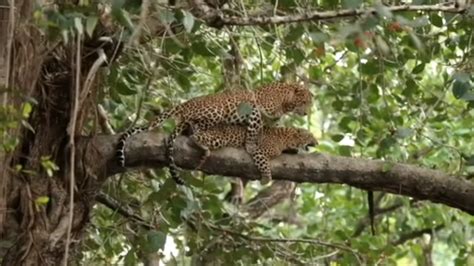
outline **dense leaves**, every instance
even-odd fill
[[[414,12],[392,13],[381,5],[377,7],[377,15],[345,18],[323,22],[317,21],[287,25],[211,28],[188,10],[153,4],[149,11],[166,27],[161,36],[151,35],[145,29],[141,34],[146,41],[126,46],[119,60],[103,70],[104,79],[98,101],[107,111],[113,128],[120,132],[134,124],[143,124],[156,113],[190,98],[223,90],[258,86],[276,80],[304,80],[315,94],[313,111],[307,118],[285,117],[279,124],[309,128],[321,142],[312,152],[385,160],[388,170],[392,162],[403,162],[439,169],[462,178],[471,178],[474,174],[474,111],[472,17],[439,13],[423,14]],[[82,250],[81,263],[88,265],[119,263],[134,265],[158,251],[168,264],[199,263],[239,264],[316,263],[335,261],[342,266],[362,262],[388,264],[426,264],[427,253],[439,264],[466,265],[474,260],[474,217],[442,205],[386,194],[376,194],[377,210],[389,210],[378,216],[376,237],[367,230],[365,191],[341,185],[299,184],[295,196],[256,220],[251,219],[237,207],[222,200],[229,189],[229,178],[217,176],[206,176],[197,171],[181,173],[190,187],[177,188],[165,169],[132,172],[110,179],[103,190],[134,210],[148,226],[101,205],[95,209]],[[84,5],[76,9],[65,7],[54,12],[38,10],[37,23],[54,39],[66,41],[79,32],[92,36],[101,12],[89,1],[82,1]],[[296,13],[311,9],[356,8],[371,4],[356,0],[328,0],[316,2],[284,0],[271,2],[259,1],[228,2],[228,6],[238,14],[263,14]],[[120,37],[125,44],[136,30],[140,17],[140,1],[121,1],[110,2],[113,22],[124,32]],[[239,84],[226,84],[223,76],[226,60],[236,59],[230,43],[237,44],[242,63],[239,67]],[[19,113],[7,108],[0,110],[0,132],[19,125],[11,117],[27,118],[34,103],[26,103]],[[261,189],[257,182],[250,182],[245,195],[248,200]],[[11,150],[16,140],[5,137],[1,143],[4,150]],[[45,158],[44,167],[48,173],[58,170]],[[49,199],[41,196],[34,201],[39,205],[45,205]],[[248,104],[242,103],[239,113],[248,114]],[[174,127],[170,121],[164,130]]]

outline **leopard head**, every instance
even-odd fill
[[[289,85],[287,91],[288,95],[285,101],[284,106],[284,113],[291,112],[304,116],[308,114],[312,105],[313,101],[313,96],[307,88],[297,84],[293,84]]]
[[[305,129],[293,128],[293,131],[288,141],[288,145],[290,149],[296,149],[294,150],[303,149],[307,151],[308,151],[310,147],[314,147],[318,145],[318,141],[316,139],[313,135],[313,134],[306,130]]]

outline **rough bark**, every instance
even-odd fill
[[[19,141],[16,150],[9,154],[2,170],[0,194],[7,204],[5,224],[0,224],[4,229],[4,233],[1,237],[4,244],[10,244],[8,251],[0,249],[3,265],[56,265],[61,264],[65,253],[66,232],[70,223],[72,229],[72,244],[76,246],[87,224],[89,212],[94,204],[95,194],[101,186],[82,165],[72,170],[76,172],[74,210],[70,210],[68,201],[69,179],[69,166],[66,159],[70,152],[67,142],[67,130],[71,117],[71,109],[74,96],[75,73],[79,72],[79,83],[85,91],[81,90],[81,105],[78,112],[76,132],[71,133],[77,135],[92,110],[90,98],[94,96],[95,78],[90,79],[92,86],[82,86],[98,55],[95,51],[87,50],[87,56],[80,58],[80,68],[76,63],[76,42],[72,40],[69,44],[57,43],[49,43],[42,33],[30,20],[34,6],[34,1],[15,1],[15,28],[12,46],[12,54],[8,105],[19,111],[26,99],[36,99],[28,123],[33,130],[21,126],[11,132]],[[107,53],[109,62],[113,60],[110,55],[115,49],[114,45],[98,42],[98,35],[82,42],[81,49],[94,49],[99,46]],[[61,169],[49,176],[42,163],[46,155],[54,163]],[[47,204],[37,202],[41,198],[49,199]],[[69,215],[73,211],[73,221],[69,223]],[[82,158],[76,156],[76,161],[81,162]]]
[[[386,162],[378,160],[370,160],[313,153],[304,155],[298,154],[292,155],[284,154],[270,162],[274,180],[284,180],[297,182],[320,183],[332,183],[345,184],[359,188],[392,193],[444,204],[474,215],[474,183],[449,175],[439,171],[420,167],[413,165]],[[164,142],[166,135],[158,133],[142,133],[131,138],[126,148],[126,166],[135,168],[160,167],[166,166],[166,162]],[[213,152],[201,169],[206,173],[250,179],[258,179],[258,173],[251,159],[245,151],[232,148],[226,148]],[[98,173],[98,179],[104,179],[111,175],[123,172],[128,170],[118,166],[114,157],[116,142],[119,136],[98,136],[79,140],[78,146],[88,146],[79,152],[95,153],[93,157],[102,159],[84,163],[93,166],[92,172]],[[182,136],[177,139],[175,150],[176,164],[185,169],[194,169],[200,159],[202,153],[189,138]]]

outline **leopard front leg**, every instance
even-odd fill
[[[261,114],[259,109],[255,106],[254,105],[251,113],[248,118],[247,123],[248,123],[247,127],[245,143],[245,148],[248,153],[253,154],[256,152],[261,131],[263,127],[263,123]]]
[[[263,185],[267,184],[272,180],[272,176],[270,166],[270,160],[269,156],[266,155],[264,151],[260,149],[256,149],[256,150],[252,155],[253,160],[255,165],[259,171],[261,176],[260,183]]]

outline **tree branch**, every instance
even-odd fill
[[[444,224],[440,224],[435,227],[431,227],[418,230],[406,233],[400,236],[397,241],[392,241],[392,245],[394,245],[394,246],[403,244],[408,241],[416,238],[420,237],[425,234],[430,234],[430,235],[434,232],[438,231],[444,228],[445,226]]]
[[[294,14],[283,16],[253,16],[249,17],[229,16],[225,15],[221,12],[217,12],[213,9],[204,4],[202,4],[200,0],[195,0],[195,7],[198,7],[202,18],[206,21],[219,21],[219,26],[224,25],[252,26],[257,25],[283,24],[308,21],[328,20],[337,18],[354,17],[366,14],[374,14],[378,12],[378,8],[340,9],[342,10],[326,11],[314,11],[298,14]],[[444,5],[437,4],[433,5],[406,5],[386,6],[380,7],[393,13],[407,11],[443,12],[450,13],[462,13],[467,10],[467,6]],[[210,26],[215,26],[211,24]]]
[[[284,154],[271,161],[271,168],[274,180],[285,180],[297,182],[345,184],[363,189],[368,189],[413,197],[422,200],[427,200],[460,209],[470,214],[474,214],[474,183],[455,177],[436,170],[427,169],[412,165],[386,162],[378,160],[371,160],[312,153],[304,155],[297,154],[293,155]],[[79,153],[86,152],[88,156],[82,157],[80,153],[77,158],[87,158],[84,165],[95,173],[102,182],[108,176],[126,171],[126,169],[118,166],[115,156],[115,149],[119,135],[112,136],[97,136],[90,138],[80,138],[78,145],[82,146]],[[168,164],[165,154],[165,134],[148,132],[132,136],[126,146],[127,161],[126,165],[130,167],[162,167]],[[202,167],[203,172],[210,174],[258,179],[258,172],[250,156],[243,149],[226,148],[213,152]],[[177,165],[185,169],[194,169],[203,154],[188,137],[180,136],[175,143],[175,158]]]
[[[128,205],[121,202],[120,202],[109,195],[103,192],[100,192],[97,196],[97,201],[99,202],[110,209],[117,212],[123,216],[127,218],[131,219],[137,223],[138,224],[149,230],[154,229],[154,227],[150,224],[146,222],[143,218],[135,213]]]

